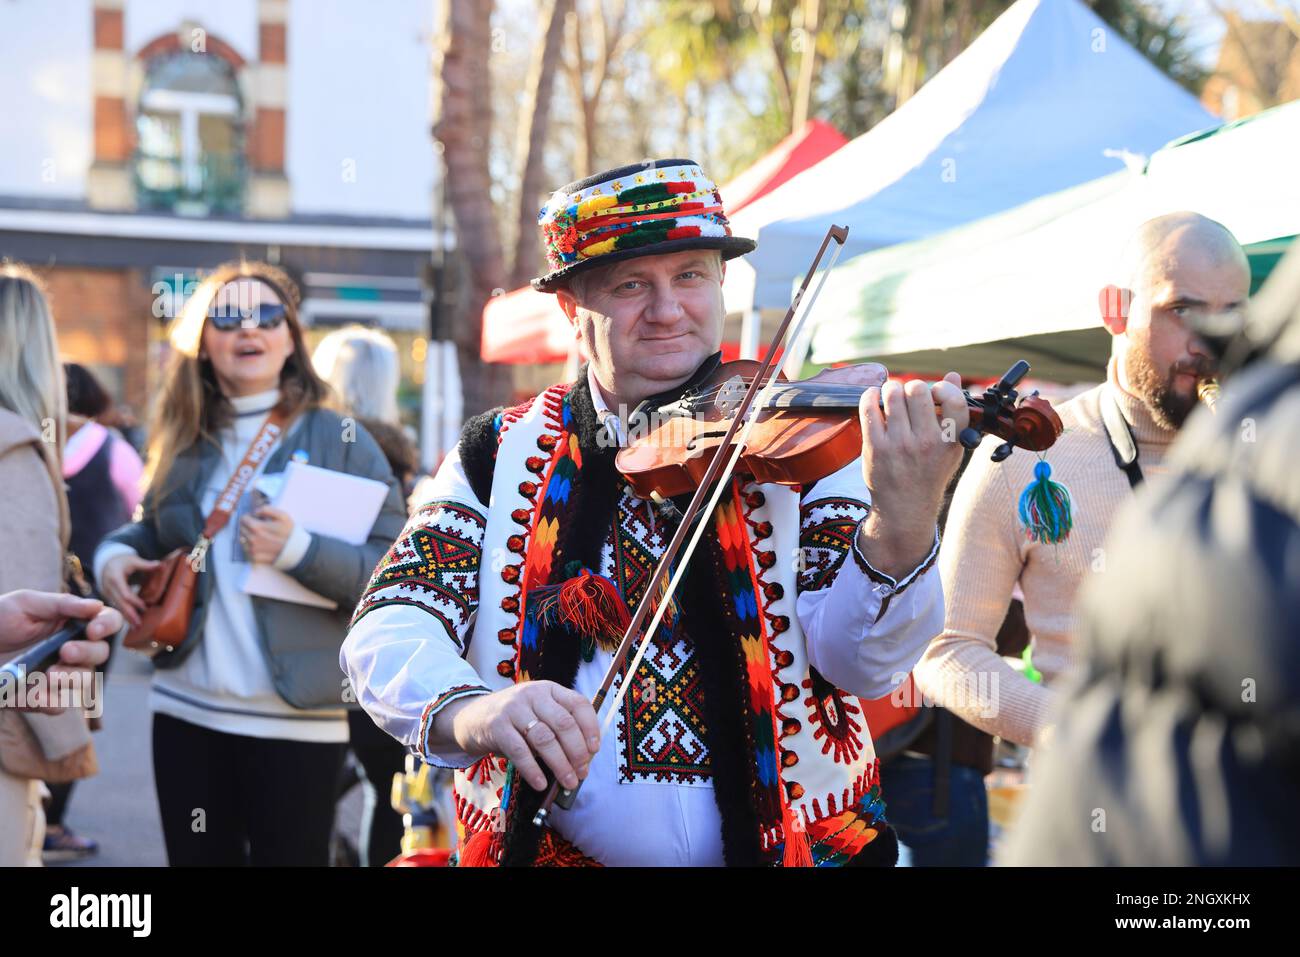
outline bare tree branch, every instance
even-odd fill
[[[778,83],[778,89],[781,94],[783,108],[787,117],[792,116],[794,109],[794,94],[788,74],[783,43],[773,29],[765,30],[774,61]]]
[[[1264,4],[1283,20],[1293,35],[1300,39],[1300,19],[1295,10],[1277,0],[1263,0]]]
[[[803,43],[798,82],[791,118],[791,132],[795,132],[803,127],[810,113],[813,81],[816,69],[817,53],[816,37],[819,29],[820,11],[820,0],[803,0],[803,14],[801,26]]]
[[[1262,106],[1274,105],[1276,93],[1254,55],[1247,36],[1241,28],[1241,19],[1235,10],[1226,10],[1215,0],[1207,0],[1208,5],[1224,22],[1229,32],[1237,42],[1237,46],[1243,59],[1255,82],[1256,92]]]

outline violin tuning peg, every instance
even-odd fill
[[[1031,368],[1028,362],[1022,359],[1017,361],[1004,375],[999,381],[995,387],[1000,392],[1010,391],[1027,375]]]
[[[991,455],[991,460],[995,463],[1000,463],[1010,456],[1014,450],[1014,446],[1009,442],[1005,442],[997,447]]]
[[[960,432],[958,438],[961,445],[968,450],[973,450],[978,447],[982,439],[981,433],[972,427],[967,427]]]

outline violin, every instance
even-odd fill
[[[643,403],[633,412],[630,444],[619,451],[615,464],[639,498],[665,498],[687,494],[699,488],[761,366],[754,359],[722,363],[671,401],[656,399]],[[861,454],[863,440],[858,412],[861,396],[872,386],[838,381],[844,370],[826,370],[810,379],[792,382],[782,376],[771,386],[750,430],[735,471],[758,482],[792,486],[810,484],[848,465]],[[1016,447],[1040,452],[1051,447],[1062,431],[1062,421],[1048,402],[1034,393],[1019,397],[1015,388],[1029,371],[1029,364],[1022,359],[980,397],[964,391],[971,423],[955,437],[965,447],[973,450],[987,433],[1006,440],[993,453],[994,461],[1003,461]]]

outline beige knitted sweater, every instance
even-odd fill
[[[1030,483],[1037,456],[1020,450],[998,465],[988,457],[1000,440],[989,439],[979,448],[957,487],[947,521],[939,559],[946,606],[944,631],[932,641],[913,673],[922,693],[978,728],[1021,744],[1033,745],[1048,723],[1054,694],[1050,687],[1071,665],[1075,596],[1086,576],[1106,570],[1103,544],[1113,513],[1132,493],[1125,473],[1116,464],[1101,418],[1099,401],[1103,389],[1113,392],[1138,444],[1138,461],[1146,480],[1164,473],[1164,455],[1176,434],[1157,425],[1144,405],[1116,386],[1113,360],[1107,381],[1058,407],[1065,431],[1046,456],[1054,480],[1066,485],[1073,503],[1074,529],[1063,545],[1043,545],[1026,539],[1018,518],[1019,494]],[[1032,663],[1045,679],[1042,685],[1031,682],[995,652],[995,639],[1017,583],[1023,593],[1026,622],[1032,637]]]

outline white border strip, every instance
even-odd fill
[[[307,286],[348,287],[355,286],[396,291],[421,291],[424,285],[418,277],[375,276],[363,274],[350,274],[315,272],[303,273],[303,284]]]
[[[303,300],[299,308],[300,319],[306,327],[315,325],[319,317],[342,318],[373,321],[387,329],[422,332],[426,330],[428,315],[428,304],[424,302],[399,302],[375,300],[341,300],[310,297]]]
[[[0,230],[40,233],[55,233],[131,239],[158,239],[203,242],[253,243],[270,245],[313,246],[431,252],[435,247],[433,229],[273,223],[252,221],[232,222],[139,215],[107,215],[88,212],[0,209]]]

